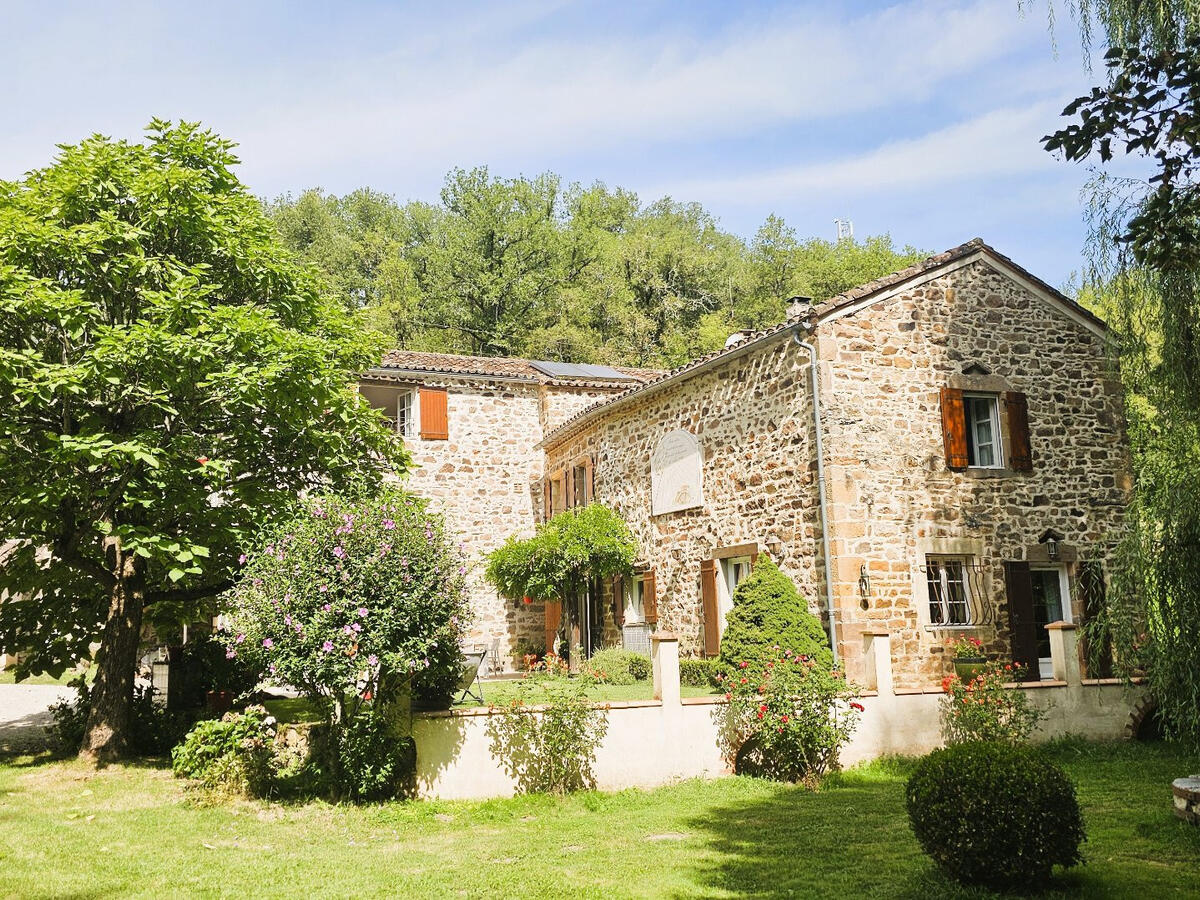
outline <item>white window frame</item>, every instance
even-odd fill
[[[973,614],[974,610],[970,575],[973,559],[971,555],[931,553],[925,555],[924,572],[926,587],[926,600],[924,613],[930,627],[950,629],[975,627]],[[962,605],[965,610],[965,622],[951,622],[951,611],[950,589],[952,582],[945,563],[957,563],[961,573]],[[934,621],[933,610],[935,602],[940,609],[941,621]],[[932,568],[935,564],[938,569],[938,577],[936,582],[931,580]]]
[[[638,625],[645,624],[645,575],[635,575],[631,578],[626,579],[625,595],[623,599],[624,604],[623,625]]]
[[[1062,621],[1073,623],[1073,612],[1071,608],[1071,602],[1070,585],[1068,569],[1065,564],[1032,564],[1029,572],[1056,572],[1058,576]],[[1052,657],[1039,657],[1039,674],[1042,680],[1047,680],[1053,677]]]
[[[997,394],[982,392],[964,392],[964,412],[967,441],[968,459],[968,467],[982,469],[1004,469],[1003,441],[1000,427],[999,398]],[[978,400],[988,403],[988,419],[992,434],[991,446],[994,461],[990,464],[979,463],[979,445],[976,439],[976,424],[982,421],[982,418],[973,416],[973,407],[978,406]]]
[[[418,405],[417,390],[398,390],[396,400],[396,432],[404,438],[411,438],[416,436],[418,420]],[[402,412],[407,406],[407,412],[402,416]]]
[[[733,607],[733,596],[738,585],[750,575],[752,570],[752,558],[750,555],[719,558],[721,576],[718,582],[718,613],[720,634],[724,633],[727,616]],[[738,577],[740,571],[742,577]]]

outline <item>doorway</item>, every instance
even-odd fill
[[[1050,636],[1045,626],[1050,623],[1061,621],[1072,622],[1067,571],[1065,566],[1047,566],[1030,569],[1035,630],[1040,679],[1044,680],[1053,678],[1053,671],[1050,648]]]

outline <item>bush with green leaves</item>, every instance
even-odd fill
[[[513,536],[489,555],[486,577],[502,596],[515,599],[525,597],[538,601],[557,601],[574,595],[591,579],[631,573],[637,550],[636,540],[625,522],[612,510],[601,504],[593,503],[586,506],[562,512],[538,526],[533,537],[521,538]]]
[[[911,825],[921,847],[949,877],[966,884],[1028,889],[1045,885],[1054,866],[1071,867],[1081,862],[1080,847],[1086,836],[1073,785],[1065,773],[1032,749],[1007,743],[976,742],[954,745],[931,753],[918,764],[907,785],[906,802]]]
[[[131,718],[126,749],[129,754],[140,757],[160,757],[169,754],[193,725],[199,713],[193,710],[171,710],[154,702],[152,689],[140,685],[135,687],[130,713]],[[52,751],[58,755],[73,755],[78,753],[85,737],[91,701],[91,688],[82,675],[70,683],[77,693],[74,699],[60,701],[50,707],[52,723],[46,727],[47,739]]]
[[[262,706],[251,706],[241,713],[231,712],[218,719],[200,721],[172,751],[172,768],[177,777],[186,778],[214,793],[250,796],[265,796],[270,792],[274,760],[275,721]]]
[[[396,722],[369,709],[332,730],[332,747],[335,757],[329,767],[328,784],[337,798],[359,802],[377,802],[412,794],[416,760],[416,746],[412,737],[400,733]]]
[[[426,501],[391,488],[373,498],[358,500],[329,496],[310,499],[288,524],[264,537],[244,561],[239,583],[228,596],[222,639],[230,656],[249,655],[273,678],[294,686],[329,708],[334,723],[352,719],[369,698],[377,708],[403,700],[414,680],[446,705],[461,668],[460,639],[470,611],[464,588],[465,566],[460,552],[452,545],[441,517],[429,510]]]
[[[623,649],[619,647],[609,647],[596,652],[584,663],[582,676],[596,683],[623,685],[629,685],[649,677],[651,669],[651,662],[648,656]]]
[[[681,684],[697,687],[717,687],[720,683],[718,676],[720,672],[719,660],[714,658],[690,657],[684,657],[679,660]]]
[[[964,681],[956,676],[947,676],[942,683],[944,694],[940,702],[940,715],[942,734],[947,744],[965,743],[975,741],[1001,741],[1019,743],[1026,741],[1046,714],[1031,701],[1028,691],[1007,683],[1022,680],[1023,667],[991,662],[973,678]]]
[[[493,709],[487,727],[491,750],[522,793],[566,793],[595,787],[594,764],[597,750],[607,731],[608,722],[606,709],[594,707],[587,698],[587,683],[580,679],[535,674],[526,677],[518,688],[518,696],[505,708]],[[537,703],[530,702],[536,695]]]
[[[738,773],[813,785],[829,770],[837,767],[839,751],[855,731],[863,706],[858,703],[858,692],[848,684],[840,671],[804,655],[782,651],[763,662],[761,674],[756,675],[747,661],[737,664],[732,675],[721,673],[720,678],[726,689],[726,703],[716,709],[723,747]]]
[[[826,667],[832,666],[832,654],[828,639],[819,619],[811,613],[793,582],[766,555],[759,555],[751,573],[736,589],[733,596],[733,608],[728,614],[720,645],[721,670],[730,675],[746,662],[752,676],[760,674],[767,661],[778,657],[780,651],[803,655]]]
[[[256,666],[254,655],[248,654],[230,656],[225,645],[213,635],[204,635],[183,644],[179,665],[172,672],[172,678],[179,677],[185,682],[182,699],[185,706],[197,707],[204,705],[208,691],[222,691],[230,693],[235,701],[245,698],[253,692],[261,680],[264,673]]]

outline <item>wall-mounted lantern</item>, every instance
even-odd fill
[[[1039,539],[1039,543],[1045,547],[1046,554],[1049,561],[1054,562],[1059,561],[1061,548],[1060,544],[1065,536],[1052,529],[1048,529]]]
[[[871,583],[866,564],[865,563],[860,566],[860,573],[858,581],[859,592],[861,599],[861,605],[864,610],[868,608],[871,592]]]
[[[1057,561],[1059,557],[1059,542],[1055,539],[1052,538],[1047,540],[1045,545],[1046,547],[1047,555],[1050,561]]]
[[[783,542],[777,534],[769,533],[765,540],[765,545],[772,559],[778,561],[780,558],[783,546]]]

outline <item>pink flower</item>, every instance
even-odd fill
[[[390,519],[386,519],[382,522],[384,530],[394,530],[395,526],[394,520]]]
[[[241,554],[238,558],[239,565],[244,565],[247,561],[247,557],[245,554]]]
[[[369,612],[367,608],[361,607],[357,611],[359,616],[363,618],[367,617]]]
[[[206,465],[209,460],[209,458],[205,456],[197,457],[197,462],[202,465]]]
[[[236,643],[243,643],[247,636],[243,633],[239,633],[235,639]]]
[[[237,654],[235,650],[229,647],[226,652],[226,658],[231,659],[235,658]]]
[[[328,589],[327,585],[322,584],[318,587],[318,591],[322,593],[326,593]]]
[[[332,651],[334,647],[333,642],[326,640],[322,646],[322,650],[327,653]]]
[[[265,638],[262,643],[263,647],[269,649],[273,646],[273,640],[270,638]]]
[[[378,663],[378,659],[375,654],[371,654],[367,660],[368,665],[375,667]]]
[[[346,555],[345,550],[339,545],[334,547],[332,552],[334,556],[340,559],[344,559]]]
[[[354,622],[350,627],[354,632],[358,633],[362,631],[362,627],[358,622]]]

